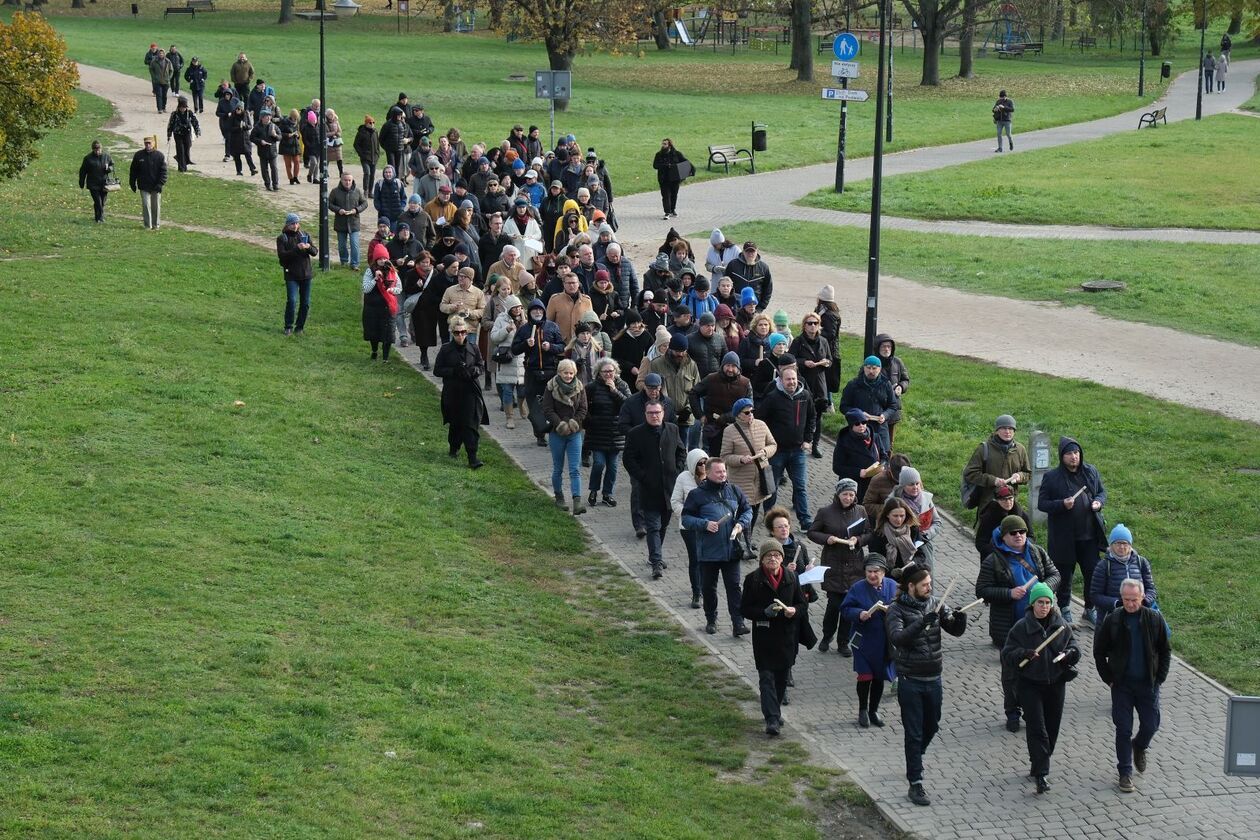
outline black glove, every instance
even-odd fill
[[[776,604],[771,604],[765,608],[764,614],[768,618],[772,618],[776,616],[779,610]]]
[[[923,618],[923,624],[924,628],[928,628],[936,624],[939,620],[940,616],[936,611],[928,611]]]
[[[1035,649],[1025,649],[1021,657],[1021,660],[1032,660],[1040,655]]]
[[[1081,657],[1081,652],[1079,648],[1073,646],[1066,649],[1065,652],[1065,657],[1062,661],[1065,666],[1070,667],[1075,666],[1079,661]]]

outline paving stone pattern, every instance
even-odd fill
[[[1076,633],[1083,652],[1079,678],[1069,684],[1062,732],[1052,764],[1052,792],[1038,797],[1029,778],[1024,732],[1007,733],[1002,708],[997,651],[988,639],[986,609],[973,610],[963,638],[945,637],[945,702],[941,731],[925,756],[926,785],[934,801],[930,808],[916,807],[907,800],[901,726],[894,692],[886,692],[883,706],[886,728],[858,729],[852,660],[801,649],[784,715],[787,732],[808,742],[815,755],[826,757],[863,787],[895,826],[919,837],[1011,838],[1038,828],[1044,837],[1131,838],[1255,838],[1260,824],[1260,781],[1225,776],[1222,771],[1226,691],[1176,658],[1162,693],[1162,727],[1150,749],[1148,772],[1134,777],[1139,792],[1126,795],[1117,791],[1109,695],[1092,666],[1090,629]],[[756,690],[756,675],[749,638],[734,639],[720,586],[719,635],[705,635],[703,610],[691,610],[685,552],[674,521],[663,549],[669,567],[661,581],[652,581],[644,541],[636,540],[629,518],[629,484],[622,470],[616,490],[617,508],[597,505],[577,520],[691,637]],[[956,607],[973,600],[978,560],[969,531],[951,521],[937,539],[937,593],[959,580],[950,601]],[[493,424],[482,429],[550,496],[550,450],[536,446],[527,421],[508,431],[495,394],[485,393]],[[823,460],[808,459],[810,510],[828,501],[836,479],[830,469],[830,450],[825,445]],[[512,468],[488,449],[481,455],[491,470]],[[823,600],[809,612],[820,636]],[[418,352],[413,347],[400,352],[415,366]],[[758,706],[747,704],[748,714],[760,718]],[[583,470],[583,493],[587,492],[588,470]],[[766,534],[758,525],[754,538]]]

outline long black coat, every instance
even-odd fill
[[[600,381],[593,382],[587,388],[588,413],[585,423],[586,436],[584,441],[588,449],[593,451],[618,452],[624,449],[626,437],[620,427],[619,418],[622,405],[630,395],[629,389],[625,382],[619,379],[614,379],[614,388],[610,389]]]
[[[667,512],[671,511],[670,500],[677,477],[685,468],[686,451],[680,439],[678,428],[673,422],[663,422],[659,434],[645,423],[631,428],[627,434],[623,462],[626,470],[639,485],[641,502],[644,508]]]
[[[374,286],[369,292],[363,295],[362,310],[362,322],[363,340],[371,342],[393,343],[394,317],[390,312],[388,304],[378,288]]]
[[[466,341],[462,346],[453,340],[441,346],[434,360],[433,374],[443,380],[441,407],[444,424],[471,427],[489,424],[489,417],[481,392],[480,379],[484,370],[484,363],[474,341]]]
[[[792,667],[796,660],[801,623],[798,618],[808,605],[796,574],[785,569],[777,591],[772,587],[763,569],[759,565],[744,579],[740,608],[743,617],[752,622],[752,642],[755,665],[758,670],[782,671]],[[781,611],[768,618],[765,611],[776,599],[787,606],[796,608],[798,614],[790,619]]]
[[[1069,471],[1062,462],[1065,451],[1072,445],[1080,445],[1070,437],[1061,437],[1059,445],[1060,465],[1043,476],[1037,500],[1038,510],[1047,514],[1047,545],[1052,557],[1063,555],[1060,559],[1074,555],[1074,543],[1079,540],[1094,540],[1100,549],[1107,545],[1102,509],[1091,511],[1091,502],[1097,500],[1105,506],[1107,495],[1097,469],[1085,461],[1082,450],[1080,463],[1075,473]],[[1083,486],[1085,491],[1075,501],[1072,510],[1064,508],[1064,500],[1079,492]]]
[[[858,435],[850,427],[837,436],[837,442],[833,452],[833,472],[840,478],[850,478],[858,483],[857,498],[862,501],[872,478],[864,478],[860,475],[861,471],[870,467],[880,459],[877,447],[872,436],[868,445],[867,439]]]

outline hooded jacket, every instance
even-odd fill
[[[680,531],[687,531],[682,521],[682,509],[688,494],[698,486],[695,477],[695,469],[700,460],[709,458],[708,453],[702,449],[694,449],[687,453],[686,462],[686,469],[677,476],[670,500],[672,511]]]
[[[1105,507],[1107,496],[1097,469],[1086,461],[1082,449],[1080,462],[1075,472],[1070,471],[1062,461],[1070,447],[1081,448],[1078,441],[1064,435],[1059,442],[1059,466],[1043,475],[1038,495],[1037,509],[1047,514],[1047,546],[1052,556],[1074,552],[1076,541],[1091,540],[1103,547],[1106,541],[1102,507],[1097,511],[1091,510],[1091,502],[1096,500]],[[1082,490],[1069,511],[1063,502]]]
[[[1027,605],[1026,598],[1013,599],[1009,590],[1030,580],[1032,575],[1057,592],[1060,581],[1060,574],[1043,549],[1030,541],[1026,543],[1023,553],[1016,553],[1001,540],[1000,529],[994,529],[992,536],[992,551],[981,563],[975,586],[976,595],[990,605],[989,627],[991,639],[996,646],[1003,646],[1012,625],[1022,617]]]
[[[728,243],[722,230],[715,228],[712,232],[710,238],[710,246],[705,259],[705,267],[710,273],[711,284],[715,287],[720,279],[725,275],[725,266],[740,257],[740,249],[735,243]],[[726,248],[722,246],[726,243]]]
[[[735,293],[741,293],[744,288],[752,288],[757,300],[757,311],[763,311],[769,306],[773,291],[773,284],[771,271],[759,255],[755,263],[749,265],[741,255],[727,264],[725,274],[732,279]]]
[[[534,298],[527,306],[527,322],[517,329],[511,347],[513,354],[524,356],[524,367],[527,372],[542,373],[545,377],[554,374],[564,349],[564,341],[556,324],[545,319],[545,308],[540,300]],[[544,319],[540,322],[535,322],[528,317],[535,308],[544,312]],[[529,346],[528,341],[532,336],[535,340],[533,348]],[[547,343],[549,347],[544,350],[543,343]]]
[[[883,373],[893,387],[900,385],[903,394],[909,390],[910,380],[906,367],[896,354],[896,342],[890,334],[882,333],[875,337],[874,346],[878,357],[878,349],[882,343],[887,342],[891,343],[891,353],[887,359],[880,356]]]

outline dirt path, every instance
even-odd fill
[[[1260,349],[1187,334],[1164,328],[1103,317],[1089,309],[979,295],[881,275],[880,328],[917,347],[976,358],[1002,366],[1097,382],[1260,424],[1260,376],[1228,377],[1228,392],[1222,386],[1223,380],[1204,371],[1260,371]],[[744,217],[753,204],[758,218],[771,219],[790,214],[789,203],[805,191],[753,189],[773,178],[781,186],[797,182],[804,170],[790,170],[782,173],[698,184],[695,189],[723,197],[721,201],[689,201],[679,206],[703,208],[674,223],[686,232],[736,221],[731,212],[733,204]],[[831,268],[768,254],[775,276],[774,306],[796,314],[812,307],[817,288],[827,283],[834,285],[850,330],[862,325],[866,273]],[[80,64],[82,89],[112,101],[120,117],[108,127],[136,142],[149,133],[165,138],[165,119],[155,111],[149,85],[139,78]],[[643,194],[618,200],[619,216],[624,216],[621,238],[640,268],[654,252],[669,224],[648,219],[655,196]],[[199,173],[231,180],[237,179],[232,163],[222,163],[222,146],[217,124],[209,108],[202,121],[203,136],[192,148]],[[308,217],[318,210],[317,190],[305,183],[262,195],[281,212],[296,210]],[[918,171],[932,167],[915,156],[953,166],[955,155],[927,148],[898,154],[903,166]],[[1048,146],[1057,134],[1082,139],[1082,127],[1068,126],[1037,133]],[[1006,325],[999,343],[977,329],[977,323]],[[1107,130],[1133,130],[1125,115],[1105,121]],[[1252,77],[1260,62],[1247,62]],[[1222,111],[1234,105],[1221,101]]]

